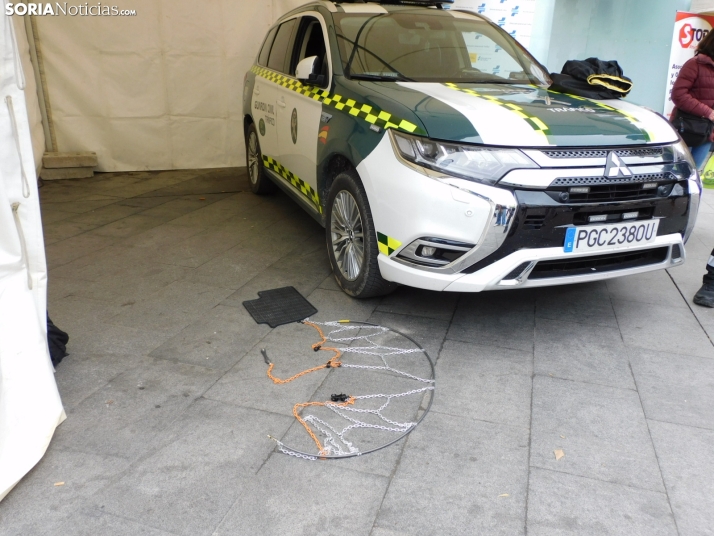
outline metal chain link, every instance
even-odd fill
[[[401,423],[390,419],[383,414],[393,399],[434,391],[434,378],[423,378],[390,366],[387,357],[425,353],[421,348],[400,348],[380,345],[371,338],[388,333],[390,329],[382,326],[364,325],[348,325],[344,322],[315,322],[308,319],[303,321],[316,325],[337,328],[323,336],[326,341],[347,345],[359,340],[365,345],[361,346],[339,348],[342,354],[350,354],[374,356],[381,359],[383,366],[350,364],[342,362],[340,368],[347,368],[378,371],[386,371],[412,380],[431,385],[401,393],[360,395],[350,397],[352,401],[379,399],[385,399],[384,403],[377,409],[359,408],[342,403],[328,402],[318,404],[330,410],[349,424],[340,430],[334,425],[312,414],[302,417],[303,422],[312,424],[324,437],[320,456],[311,456],[296,451],[276,440],[280,451],[291,456],[308,460],[318,460],[322,456],[338,456],[359,455],[360,451],[345,437],[350,431],[362,428],[404,434],[416,426],[416,422]],[[373,424],[358,419],[357,415],[372,415],[387,425]],[[336,336],[341,334],[346,335],[351,332],[358,332],[351,336]]]

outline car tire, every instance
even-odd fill
[[[258,195],[272,194],[277,190],[277,186],[270,179],[264,169],[262,151],[261,152],[258,133],[255,124],[251,123],[248,128],[246,134],[246,159],[249,181],[252,192]]]
[[[331,186],[326,205],[326,237],[329,260],[336,280],[341,289],[350,296],[361,299],[384,295],[393,291],[398,285],[382,278],[378,264],[379,253],[377,235],[364,188],[355,170],[347,170],[336,176]]]

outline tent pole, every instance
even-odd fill
[[[36,21],[34,16],[25,16],[24,19],[35,77],[37,82],[37,90],[45,139],[45,144],[47,152],[58,152],[58,148],[57,144],[47,83],[44,68],[44,64]]]

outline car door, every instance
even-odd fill
[[[307,199],[318,213],[323,212],[317,184],[317,161],[318,137],[322,112],[322,103],[295,90],[295,70],[298,63],[308,57],[317,56],[320,70],[324,77],[324,88],[328,86],[331,79],[331,66],[327,42],[327,35],[324,21],[318,13],[310,13],[302,16],[299,23],[292,56],[290,71],[291,82],[278,88],[277,100],[278,138],[279,161],[291,175],[289,180]]]
[[[262,74],[256,77],[252,99],[252,114],[260,136],[260,146],[266,166],[279,157],[278,140],[278,115],[276,111],[280,78],[284,77],[290,63],[289,52],[298,20],[293,19],[285,22],[270,32],[259,56],[258,67]]]

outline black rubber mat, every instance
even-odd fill
[[[257,324],[266,323],[272,328],[285,324],[301,321],[317,313],[317,309],[293,287],[286,287],[262,291],[258,292],[259,299],[242,302]]]

